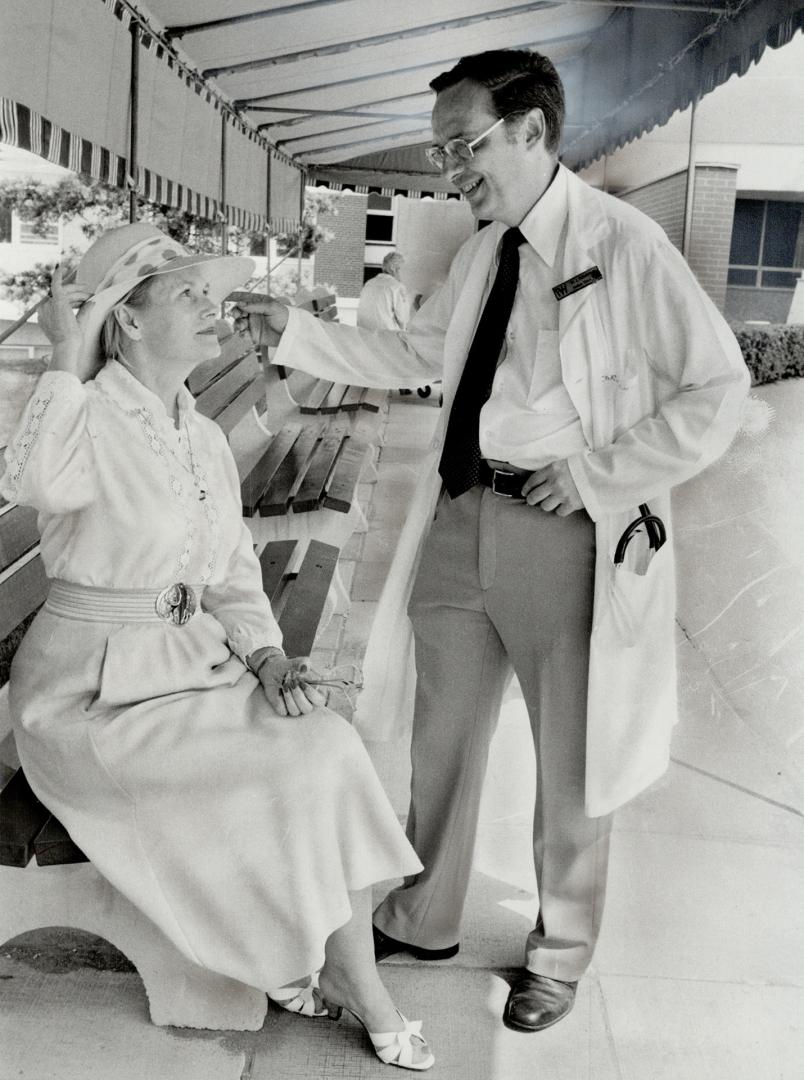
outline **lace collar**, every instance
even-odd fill
[[[99,389],[127,411],[136,412],[146,410],[155,421],[165,425],[175,433],[176,428],[161,399],[143,384],[117,360],[109,359],[94,380]],[[195,401],[189,390],[183,385],[178,393],[178,406],[179,412],[178,425],[180,429],[188,422],[195,411]]]

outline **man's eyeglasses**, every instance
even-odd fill
[[[470,141],[460,138],[449,139],[443,146],[433,146],[426,148],[425,153],[428,160],[436,169],[441,170],[448,158],[454,161],[470,161],[474,156],[474,149],[483,141],[501,124],[512,114],[509,113],[495,121],[491,126],[478,136]]]

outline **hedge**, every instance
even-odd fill
[[[787,378],[804,376],[804,324],[778,325],[770,325],[734,327],[734,331],[747,366],[751,373],[753,386],[758,386]]]

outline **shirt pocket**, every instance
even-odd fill
[[[633,390],[638,384],[640,373],[646,363],[644,350],[637,347],[626,347],[613,356],[607,370],[604,375],[604,382],[614,394]]]
[[[527,398],[527,408],[539,413],[557,411],[566,400],[562,378],[559,348],[559,334],[557,330],[539,329],[534,354],[534,358]]]

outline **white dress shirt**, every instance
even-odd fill
[[[563,384],[558,344],[558,303],[551,288],[564,280],[563,261],[567,219],[567,175],[559,168],[553,181],[519,226],[527,242],[519,246],[520,267],[517,291],[490,397],[480,413],[480,448],[484,457],[508,462],[522,468],[535,469],[585,450],[586,446],[578,414]],[[499,260],[499,253],[489,273],[485,297],[491,289]]]

